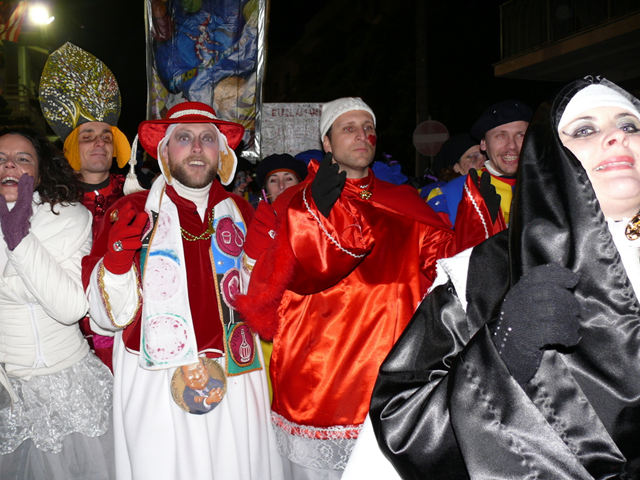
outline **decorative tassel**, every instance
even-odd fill
[[[123,191],[124,195],[127,195],[145,190],[140,184],[135,173],[135,167],[137,163],[136,156],[137,152],[138,138],[137,134],[132,145],[131,154],[129,161],[130,168],[128,173],[123,187]]]

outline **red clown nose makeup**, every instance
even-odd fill
[[[376,135],[371,134],[369,135],[368,135],[367,139],[370,144],[375,147],[376,145],[377,139]]]

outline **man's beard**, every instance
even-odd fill
[[[199,178],[191,178],[188,174],[185,168],[186,164],[193,160],[202,160],[207,166],[208,164],[205,159],[204,161],[202,156],[196,155],[191,155],[178,164],[173,162],[169,157],[170,172],[173,179],[175,179],[181,184],[187,187],[196,189],[205,187],[211,184],[215,178],[217,173],[217,166],[209,166],[209,169],[205,173],[204,177]]]

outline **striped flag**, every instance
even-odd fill
[[[12,2],[0,1],[0,40],[7,40],[17,43],[21,27],[27,7],[27,1]]]

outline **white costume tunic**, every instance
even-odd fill
[[[183,410],[174,402],[171,392],[171,380],[176,368],[146,369],[141,367],[139,353],[127,351],[120,326],[127,325],[136,315],[143,297],[150,301],[145,291],[140,292],[136,271],[132,270],[122,275],[115,275],[106,270],[100,260],[91,273],[88,295],[92,320],[100,333],[115,332],[114,353],[114,427],[116,443],[116,466],[118,479],[138,479],[171,480],[184,478],[225,480],[282,479],[282,464],[275,445],[275,437],[269,419],[269,401],[265,371],[261,369],[235,376],[227,376],[227,394],[212,411],[203,415],[190,414]],[[156,200],[166,209],[165,200],[160,201],[165,180],[159,178],[148,193],[147,206]],[[232,199],[226,198],[215,205],[216,223],[225,210],[237,209]],[[202,219],[209,191],[204,198],[188,198],[196,203]],[[228,353],[217,360],[224,370]],[[142,193],[127,197],[113,206],[122,208],[123,202]],[[260,348],[256,348],[261,364],[263,364]],[[185,189],[177,190],[184,199]]]

